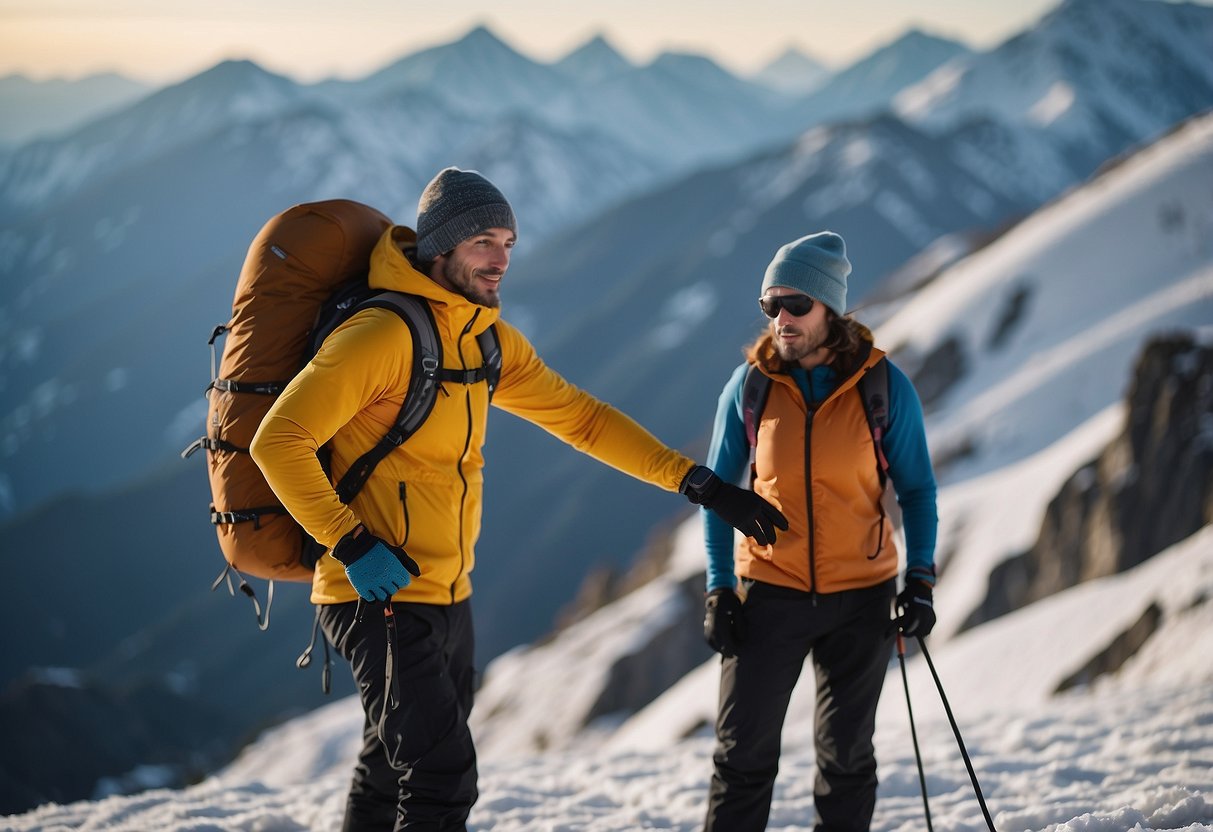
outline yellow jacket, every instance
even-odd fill
[[[252,443],[252,456],[289,513],[318,541],[329,548],[361,521],[375,536],[404,547],[420,566],[422,575],[394,596],[395,600],[449,604],[468,598],[482,513],[483,454],[489,400],[487,384],[445,384],[428,419],[409,440],[386,456],[349,506],[342,504],[315,456],[320,445],[330,444],[334,482],[393,425],[403,403],[413,366],[412,341],[407,325],[391,310],[368,309],[355,314],[329,336],[313,360],[294,378],[265,417]],[[626,473],[673,492],[695,462],[665,446],[629,417],[572,385],[543,363],[526,337],[499,317],[499,310],[481,306],[444,289],[414,269],[400,248],[414,239],[412,230],[397,226],[384,233],[371,257],[370,286],[422,296],[431,303],[447,369],[474,369],[484,363],[475,336],[496,322],[502,354],[502,373],[492,404],[538,425],[579,450]],[[358,599],[339,562],[327,555],[318,563],[312,586],[312,603],[340,603]]]

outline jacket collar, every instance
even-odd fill
[[[785,369],[775,349],[772,336],[768,333],[752,348],[750,361],[762,372],[776,382],[796,388],[796,382]],[[872,341],[865,339],[860,349],[863,356],[856,371],[846,378],[841,379],[837,387],[822,404],[835,399],[844,392],[857,384],[860,378],[886,354],[875,346]]]
[[[499,319],[501,310],[478,305],[458,294],[445,289],[413,266],[406,253],[416,248],[416,232],[405,226],[393,226],[384,232],[372,253],[368,283],[372,288],[406,293],[423,297],[429,302],[437,323],[449,338],[456,339],[470,326],[469,335],[478,335]]]

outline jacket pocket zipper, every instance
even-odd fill
[[[404,533],[401,547],[407,545],[408,540],[411,529],[407,501],[407,496],[406,483],[402,481],[399,484],[399,498],[401,503],[404,527]]]

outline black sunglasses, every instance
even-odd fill
[[[808,314],[813,308],[816,300],[804,294],[794,294],[781,296],[764,296],[759,299],[760,307],[766,316],[773,319],[777,317],[781,308],[786,310],[792,315],[798,317]]]

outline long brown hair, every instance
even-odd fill
[[[870,351],[873,343],[872,333],[867,327],[850,316],[841,316],[826,307],[827,334],[822,346],[832,354],[831,363],[842,378],[847,378],[860,368]],[[769,324],[761,335],[743,350],[748,361],[772,371],[784,372],[789,368],[776,351]]]

